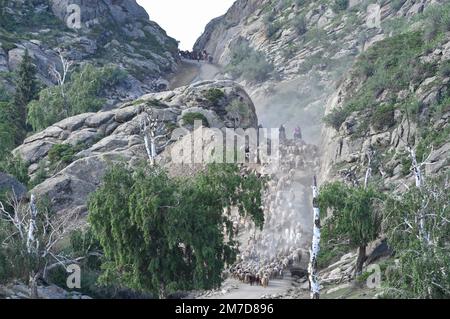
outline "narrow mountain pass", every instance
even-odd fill
[[[182,59],[180,64],[179,64],[177,72],[170,77],[169,76],[170,89],[172,90],[180,87],[189,85],[196,82],[216,79],[221,73],[220,67],[205,61],[199,61],[194,60]]]

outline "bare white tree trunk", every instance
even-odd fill
[[[421,168],[424,163],[418,163],[416,154],[415,150],[411,147],[409,147],[410,156],[412,161],[412,166],[415,178],[416,186],[418,189],[422,189],[423,183],[423,177],[422,173]],[[424,202],[418,214],[419,235],[426,244],[430,244],[430,238],[426,231],[426,215],[424,211],[426,205]]]
[[[30,217],[28,231],[26,246],[29,254],[31,254],[33,251],[35,240],[36,221],[37,213],[38,215],[35,199],[35,197],[32,193],[30,203]]]
[[[145,113],[141,120],[141,130],[144,137],[144,143],[151,167],[155,165],[155,161],[157,154],[157,141],[162,138],[167,138],[167,134],[161,134],[164,130],[164,123],[160,123],[158,119],[152,117],[153,111],[147,112],[146,110]],[[171,141],[167,141],[166,145]]]
[[[71,66],[73,65],[73,61],[67,60],[64,56],[61,50],[58,50],[58,52],[61,64],[62,72],[58,71],[58,70],[55,65],[53,65],[49,68],[49,72],[51,76],[55,79],[60,89],[64,102],[65,111],[68,112],[67,107],[68,109],[65,90],[65,86],[64,85],[70,70]]]
[[[58,255],[54,253],[54,247],[64,239],[75,227],[78,215],[74,212],[51,218],[48,212],[44,210],[39,212],[37,208],[36,198],[32,193],[29,205],[25,205],[16,198],[14,194],[8,201],[8,205],[13,208],[13,212],[7,211],[2,202],[0,202],[0,220],[14,226],[15,229],[0,244],[2,247],[17,246],[18,240],[21,247],[26,247],[26,252],[30,258],[36,259],[36,266],[27,268],[30,294],[31,298],[38,298],[38,288],[37,284],[39,279],[46,275],[47,271],[56,267],[59,265],[63,266],[68,263],[75,263],[86,257],[70,260],[63,255]],[[37,220],[38,212],[42,223],[37,228]],[[48,266],[49,259],[56,260],[56,263]]]
[[[414,172],[416,184],[417,189],[422,187],[422,175],[420,165],[418,164],[415,150],[413,148],[409,148],[410,156],[411,156],[412,164]]]
[[[313,200],[314,222],[313,235],[312,246],[310,252],[310,261],[308,269],[309,276],[309,280],[311,291],[311,299],[320,299],[320,285],[318,277],[317,268],[317,258],[320,251],[321,224],[320,219],[320,211],[318,203],[318,199],[319,193],[317,183],[317,179],[318,178],[314,177],[313,188]]]

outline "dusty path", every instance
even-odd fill
[[[290,276],[286,276],[283,280],[279,279],[270,281],[268,288],[263,288],[259,286],[251,286],[247,284],[244,284],[234,279],[229,279],[225,281],[222,287],[222,290],[228,290],[229,292],[206,297],[199,299],[261,299],[262,296],[267,295],[271,295],[280,294],[285,292],[292,287],[292,280]]]
[[[265,295],[272,295],[284,293],[290,288],[292,288],[292,283],[293,281],[289,273],[283,280],[279,279],[270,281],[269,287],[265,288],[258,286],[252,286],[242,283],[237,280],[231,279],[226,280],[223,284],[220,291],[210,293],[198,299],[259,299]],[[169,81],[171,90],[200,81],[213,80],[221,77],[222,71],[219,66],[203,61],[198,62],[198,61],[182,59],[177,72],[173,77],[168,79]],[[240,242],[244,244],[247,243],[250,235],[248,232],[243,237],[241,234]]]
[[[169,78],[170,88],[172,90],[176,88],[184,86],[200,81],[209,80],[213,80],[221,74],[221,69],[217,66],[213,64],[203,61],[198,62],[193,60],[182,59],[177,72],[173,77]]]

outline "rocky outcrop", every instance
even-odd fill
[[[7,72],[0,75],[0,82],[9,87],[12,83],[10,77],[4,75],[17,69],[27,49],[38,69],[38,78],[45,85],[55,85],[55,79],[49,72],[49,67],[61,68],[59,52],[76,64],[80,65],[88,62],[98,66],[113,64],[126,71],[128,75],[118,92],[111,92],[110,97],[114,102],[134,99],[145,93],[158,90],[159,79],[176,70],[178,56],[177,41],[167,36],[166,32],[148,18],[146,11],[133,0],[107,1],[36,0],[32,5],[27,1],[3,1],[4,19],[8,21],[3,29],[0,23],[0,72]],[[73,15],[79,12],[80,26],[73,24],[71,19],[79,20]],[[72,8],[79,5],[79,10]]]
[[[319,144],[325,106],[343,77],[350,69],[356,58],[377,42],[392,35],[397,30],[389,26],[390,20],[412,17],[423,12],[431,5],[445,2],[430,0],[410,0],[399,2],[383,1],[379,10],[381,26],[377,27],[370,23],[372,12],[367,7],[367,2],[358,0],[350,1],[347,9],[336,8],[335,1],[295,1],[289,6],[287,1],[262,0],[237,0],[224,16],[214,19],[206,28],[194,47],[196,51],[206,50],[213,55],[215,63],[226,66],[232,57],[233,47],[244,40],[255,50],[265,55],[267,61],[273,65],[275,70],[267,80],[261,83],[250,82],[243,77],[237,80],[246,88],[257,107],[258,117],[263,125],[269,127],[278,127],[284,123],[291,132],[296,125],[302,125],[306,141]]]
[[[106,170],[112,162],[125,162],[134,167],[147,158],[141,126],[146,114],[151,114],[163,124],[164,128],[161,134],[168,137],[159,141],[157,148],[158,155],[157,160],[161,165],[167,165],[173,168],[170,149],[183,142],[180,138],[180,130],[187,133],[194,129],[191,122],[186,122],[186,113],[205,114],[209,127],[218,129],[233,128],[234,123],[229,112],[229,106],[237,102],[247,110],[241,121],[241,128],[258,127],[254,105],[242,87],[231,81],[211,81],[198,83],[171,91],[147,94],[135,101],[119,105],[112,110],[78,115],[55,124],[43,131],[26,139],[23,144],[14,151],[30,164],[28,173],[33,177],[41,173],[42,168],[45,167],[48,178],[30,192],[40,197],[49,197],[55,211],[60,213],[76,210],[82,214],[86,212],[86,202],[89,194],[98,187]],[[49,160],[49,151],[58,144],[69,145],[77,151],[69,165],[62,168]],[[224,94],[220,99],[212,101],[208,94],[211,90],[220,91]]]
[[[330,127],[324,128],[322,135],[322,155],[321,180],[325,181],[350,178],[362,181],[368,166],[368,154],[372,154],[372,167],[374,176],[382,181],[387,188],[394,188],[401,191],[406,185],[413,184],[414,180],[408,147],[420,151],[417,159],[419,163],[425,162],[422,168],[425,175],[431,177],[447,171],[450,166],[450,147],[449,138],[450,126],[449,122],[450,114],[447,100],[449,83],[448,75],[442,71],[431,74],[424,73],[410,79],[408,90],[397,91],[393,88],[380,93],[377,99],[378,107],[389,104],[389,96],[396,95],[397,99],[391,111],[386,111],[386,120],[381,126],[368,123],[368,119],[374,111],[364,108],[347,116],[338,130]],[[350,98],[367,85],[366,80],[350,74],[327,103],[326,114],[342,110]],[[450,37],[448,36],[433,50],[428,50],[420,56],[419,60],[438,70],[449,61],[450,49]],[[413,115],[405,110],[404,105],[405,101],[414,101],[418,107],[417,114]],[[385,43],[379,42],[379,48],[383,47]]]
[[[70,292],[63,289],[55,285],[51,285],[47,286],[38,286],[38,295],[40,299],[54,300],[69,299],[84,300],[93,299],[86,295],[76,292]],[[31,299],[30,295],[30,291],[29,287],[21,283],[16,283],[5,286],[0,285],[0,299]]]
[[[27,193],[27,188],[13,177],[7,174],[1,173],[0,171],[0,194],[5,193],[13,194],[15,196],[20,199],[21,198]]]

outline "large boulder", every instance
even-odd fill
[[[253,103],[241,86],[231,81],[212,81],[198,83],[167,92],[147,94],[135,101],[123,104],[110,111],[82,114],[66,119],[27,139],[14,152],[30,164],[29,173],[33,179],[41,166],[47,167],[50,177],[31,191],[38,196],[48,196],[55,211],[61,213],[75,210],[81,214],[86,213],[86,201],[90,193],[96,190],[101,182],[105,172],[111,163],[124,162],[132,166],[136,165],[147,158],[141,126],[145,116],[144,111],[151,113],[163,123],[167,138],[157,145],[157,161],[162,165],[171,166],[170,150],[178,143],[182,143],[174,132],[178,128],[177,132],[182,131],[188,134],[194,130],[193,126],[184,124],[183,115],[190,112],[207,114],[210,127],[218,129],[232,128],[234,124],[230,122],[229,106],[239,102],[246,110],[240,123],[242,128],[256,128],[258,124]],[[48,154],[52,147],[58,144],[68,144],[78,151],[69,165],[56,168],[49,164]],[[211,101],[207,93],[214,89],[223,91],[223,98]]]
[[[55,15],[60,19],[64,21],[67,19],[70,14],[68,7],[74,4],[82,7],[81,19],[83,23],[102,20],[106,17],[113,17],[114,21],[119,25],[128,21],[132,18],[139,19],[144,19],[148,20],[149,16],[143,8],[139,6],[135,0],[117,0],[95,1],[71,0],[52,0],[52,9]]]
[[[26,195],[27,192],[27,188],[15,178],[7,174],[0,172],[0,194],[4,193],[8,193],[13,194],[19,199]]]

